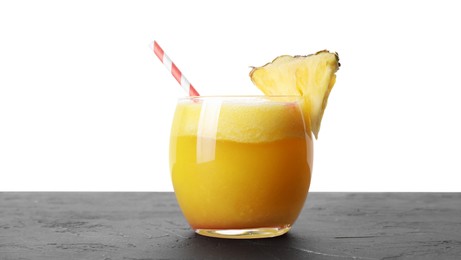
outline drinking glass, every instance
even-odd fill
[[[207,236],[225,238],[261,238],[279,236],[289,231],[300,213],[306,199],[310,183],[313,157],[313,143],[308,119],[303,116],[303,98],[298,96],[210,96],[208,97],[188,97],[179,99],[177,104],[171,131],[170,148],[170,162],[171,176],[176,197],[185,218],[196,233]]]

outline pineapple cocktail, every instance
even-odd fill
[[[334,83],[336,71],[339,65],[337,55],[329,52],[322,52],[315,55],[299,57],[283,56],[262,67],[254,68],[250,74],[252,80],[267,96],[187,97],[178,101],[171,131],[170,148],[170,161],[171,175],[176,196],[182,211],[190,225],[197,233],[208,236],[228,238],[256,238],[277,236],[288,232],[300,213],[306,199],[310,183],[313,157],[313,146],[312,133],[317,136],[328,95]]]

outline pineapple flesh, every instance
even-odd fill
[[[340,67],[338,54],[324,50],[311,55],[303,56],[291,56],[287,55],[279,56],[271,62],[261,67],[256,67],[251,70],[250,77],[253,83],[266,95],[296,95],[303,96],[304,100],[304,105],[303,110],[305,117],[307,128],[311,130],[315,137],[318,138],[321,122],[327,103],[330,92],[335,83],[336,77],[336,72]]]

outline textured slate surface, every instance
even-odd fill
[[[310,193],[305,208],[293,229],[286,235],[277,238],[253,240],[228,240],[203,237],[193,233],[183,218],[172,193],[0,193],[0,260],[17,259],[121,259],[132,260],[190,258],[205,259],[367,259],[461,259],[461,193]]]

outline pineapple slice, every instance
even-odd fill
[[[266,95],[299,95],[304,97],[304,105],[303,109],[308,129],[311,129],[317,139],[322,118],[326,107],[329,94],[335,82],[336,76],[335,74],[340,65],[338,54],[324,50],[308,56],[292,56],[286,55],[278,57],[271,62],[261,67],[254,67],[250,73],[251,81]]]

